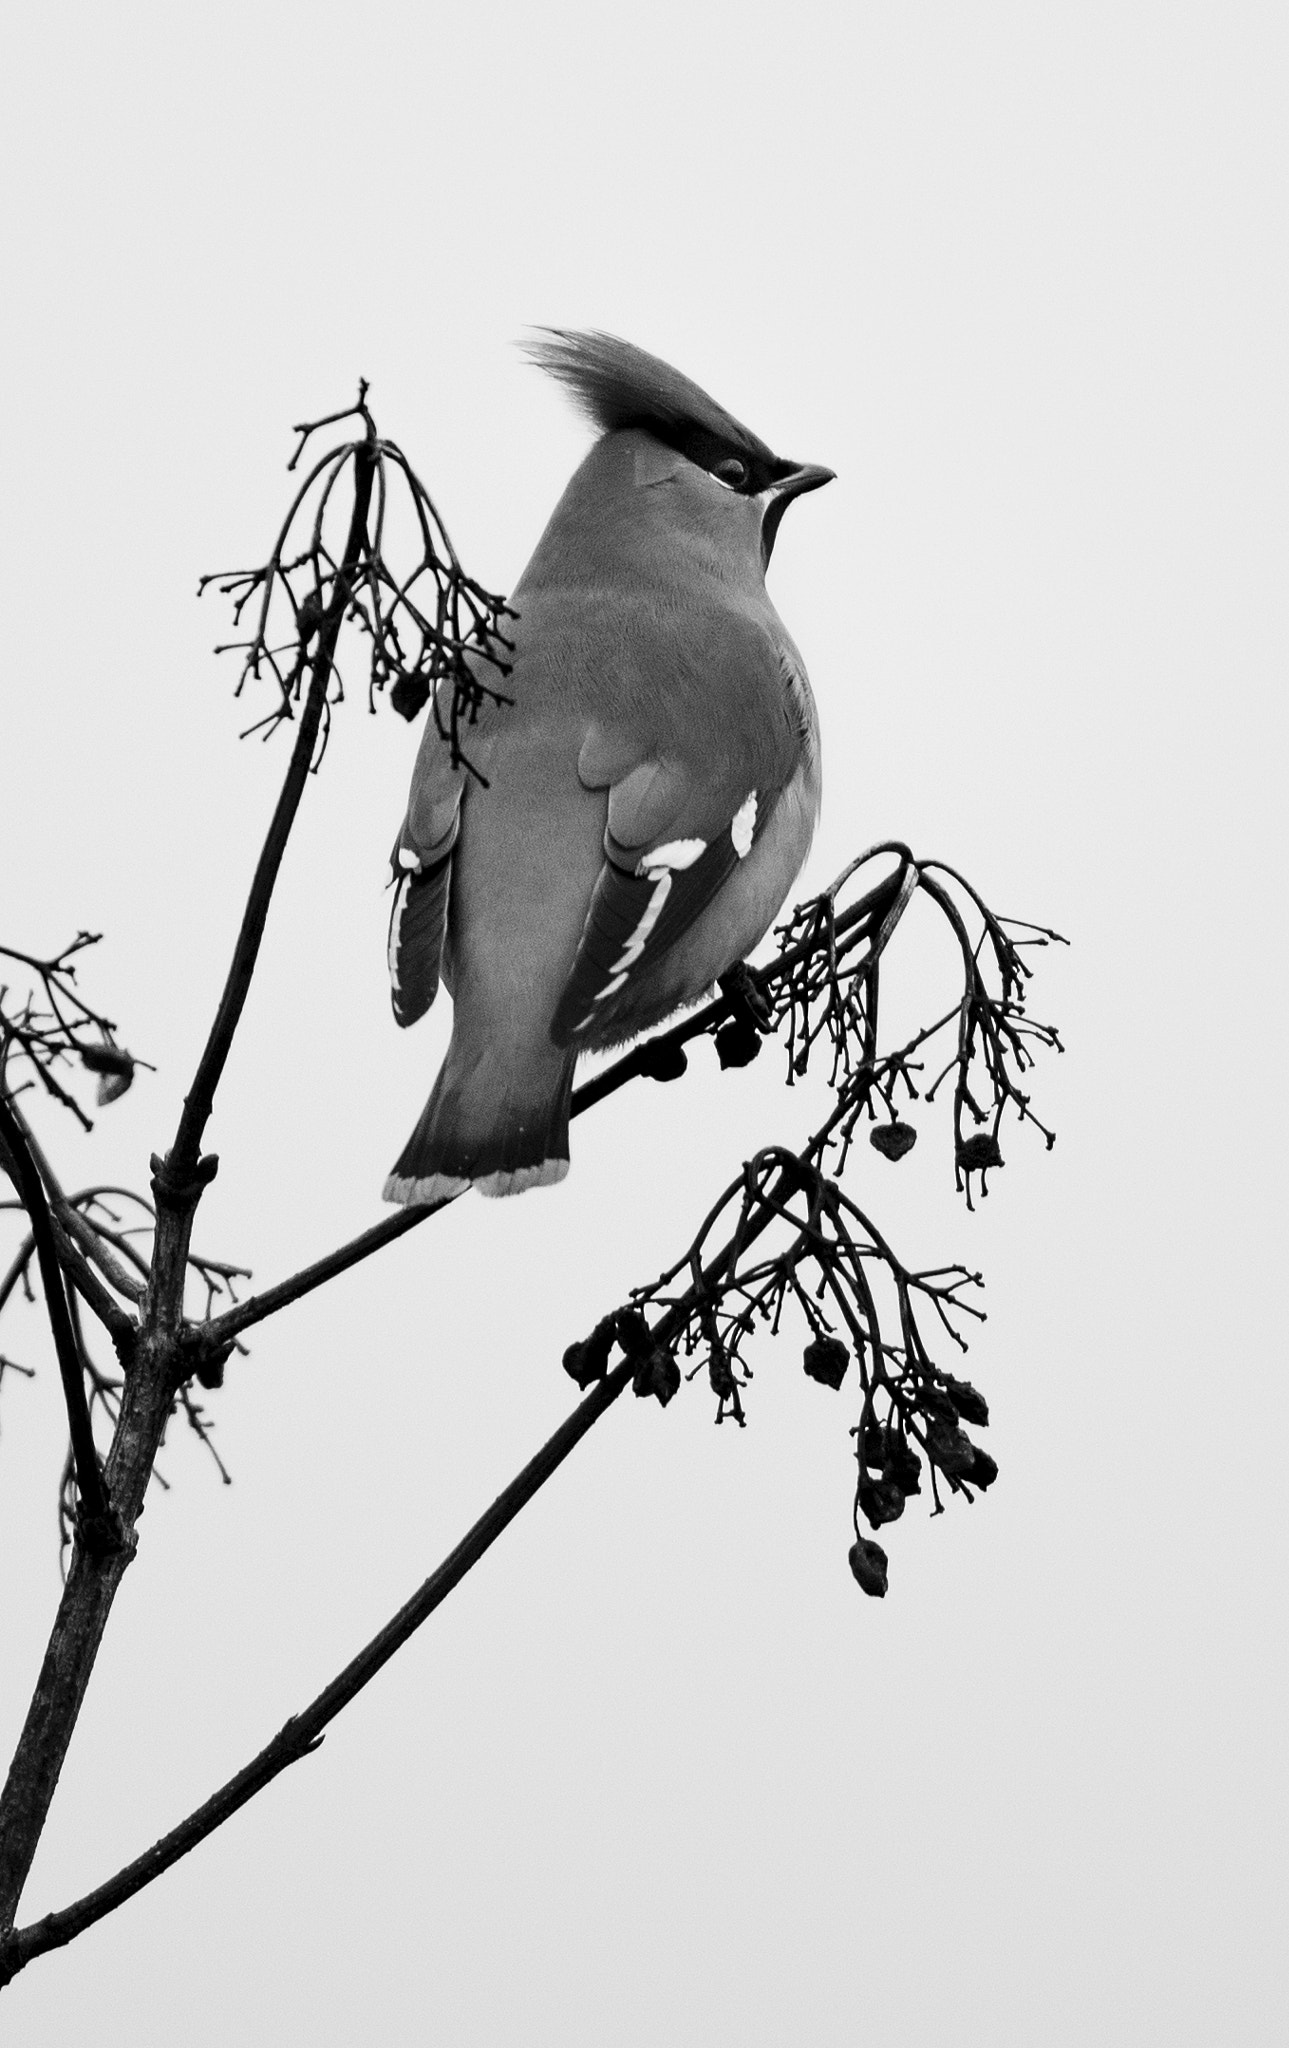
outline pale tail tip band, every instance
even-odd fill
[[[426,1206],[443,1203],[459,1195],[473,1184],[484,1197],[497,1198],[518,1194],[533,1188],[558,1184],[568,1175],[568,1158],[552,1158],[535,1165],[490,1173],[473,1182],[458,1176],[435,1174],[419,1178],[391,1175],[383,1186],[382,1199],[387,1202],[411,1206]]]
[[[412,1206],[423,1206],[445,1202],[464,1192],[471,1183],[460,1177],[438,1174],[418,1178],[389,1176],[382,1191],[382,1199],[386,1202]]]

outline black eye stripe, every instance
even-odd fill
[[[769,454],[732,446],[729,439],[695,424],[679,425],[673,429],[650,424],[647,429],[657,438],[673,448],[724,486],[740,495],[755,496],[792,471],[794,464]]]

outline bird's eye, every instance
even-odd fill
[[[748,471],[746,466],[739,458],[728,457],[713,465],[710,472],[714,478],[731,489],[739,490],[747,483]]]

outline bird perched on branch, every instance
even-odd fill
[[[414,1205],[438,1201],[470,1184],[493,1196],[557,1182],[566,1175],[572,1074],[578,1053],[631,1037],[699,997],[764,936],[805,859],[819,807],[818,723],[804,667],[766,592],[764,574],[786,505],[832,478],[832,471],[783,459],[687,378],[646,352],[605,334],[540,330],[528,354],[565,385],[601,434],[568,485],[510,601],[518,615],[508,704],[486,703],[470,733],[470,764],[455,765],[433,715],[427,721],[393,858],[396,889],[388,944],[395,1017],[407,1026],[430,1007],[441,975],[454,1000],[452,1040],[427,1105],[384,1188],[385,1199]]]

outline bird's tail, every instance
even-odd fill
[[[570,1099],[577,1048],[489,1046],[481,1055],[465,1055],[455,1034],[429,1100],[382,1191],[385,1200],[414,1206],[444,1200],[473,1185],[485,1196],[504,1196],[561,1181],[568,1172]]]

